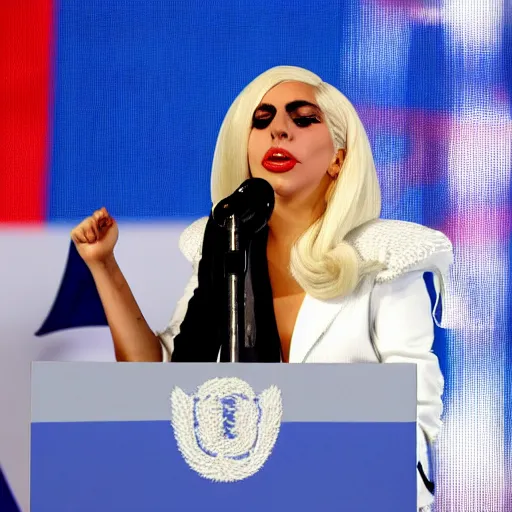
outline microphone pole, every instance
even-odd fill
[[[229,329],[228,333],[229,339],[229,346],[230,362],[239,362],[240,332],[239,328],[243,321],[243,310],[240,306],[239,287],[239,280],[244,277],[245,265],[240,265],[243,256],[245,261],[245,252],[240,250],[240,240],[239,238],[240,222],[237,215],[233,214],[228,217],[227,222],[229,240],[228,245],[228,251],[226,255],[226,271],[228,283],[229,324]]]

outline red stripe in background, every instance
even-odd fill
[[[46,214],[47,179],[49,156],[49,122],[51,91],[51,75],[53,55],[53,0],[48,0],[0,1],[0,211],[0,223],[43,222]]]

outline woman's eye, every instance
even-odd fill
[[[260,118],[254,117],[253,120],[252,127],[256,129],[263,129],[267,128],[270,124],[272,120],[272,116],[267,116],[269,117],[264,117]]]
[[[299,127],[307,127],[311,125],[312,124],[320,123],[320,119],[318,117],[314,116],[300,116],[302,117],[297,117],[293,119],[294,123]]]

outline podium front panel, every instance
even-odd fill
[[[32,370],[31,481],[31,512],[192,511],[254,512],[379,511],[408,512],[416,510],[416,366],[404,364],[266,364],[34,363]]]

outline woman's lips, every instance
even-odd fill
[[[281,148],[272,148],[267,151],[262,161],[262,166],[266,169],[272,172],[285,172],[290,170],[299,162],[292,154],[285,150]]]

